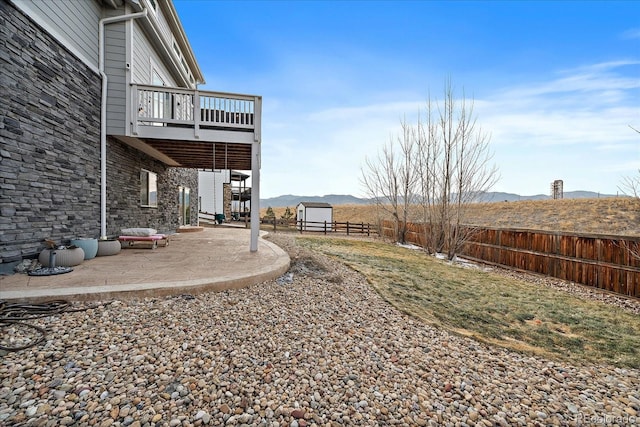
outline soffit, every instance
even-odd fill
[[[248,170],[252,170],[251,159],[251,144],[218,143],[185,141],[161,139],[145,139],[143,142],[178,163],[181,167],[203,169],[227,169]]]

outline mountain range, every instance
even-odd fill
[[[360,198],[350,195],[342,195],[330,194],[322,196],[312,196],[282,195],[277,197],[261,199],[259,204],[263,207],[294,207],[301,202],[322,202],[334,205],[359,204],[369,204],[373,203],[373,199],[367,198]],[[480,202],[495,202],[531,200],[547,200],[552,197],[542,194],[530,196],[522,196],[514,193],[496,192],[488,192],[481,198]],[[586,191],[570,191],[563,193],[563,199],[570,199],[599,198],[614,197],[616,195],[601,194],[596,192]]]

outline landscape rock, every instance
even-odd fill
[[[638,424],[640,370],[599,364],[574,364],[507,350],[453,334],[410,317],[391,306],[373,291],[363,276],[341,264],[294,246],[289,236],[273,238],[300,262],[293,280],[284,286],[275,279],[243,289],[195,295],[193,299],[169,297],[135,298],[97,306],[92,312],[72,312],[31,321],[49,331],[46,342],[27,351],[6,353],[0,364],[0,425],[152,426],[245,425],[273,426],[384,425],[467,426],[588,425],[594,420],[614,420],[620,425]],[[617,305],[617,299],[602,298],[602,302]],[[340,280],[326,280],[328,271]]]

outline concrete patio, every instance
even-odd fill
[[[83,262],[69,273],[51,276],[29,276],[23,273],[0,277],[0,301],[29,301],[33,302],[57,299],[80,301],[179,294],[190,294],[240,288],[279,277],[287,271],[290,261],[289,256],[275,244],[260,238],[257,252],[249,252],[250,229],[220,226],[196,232],[180,233],[172,235],[168,246],[151,249],[144,247],[123,248],[118,255],[97,257]]]

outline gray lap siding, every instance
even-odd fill
[[[99,76],[28,18],[4,0],[0,1],[0,262],[7,262],[35,256],[43,247],[43,240],[48,237],[61,244],[77,237],[98,237],[100,230],[100,100],[101,83]],[[108,143],[107,196],[108,234],[117,234],[121,226],[150,226],[167,231],[178,226],[177,194],[179,185],[190,186],[192,193],[192,211],[197,215],[197,174],[195,170],[172,169],[140,152],[109,138]],[[159,209],[139,208],[139,175],[141,166],[157,173],[159,184]]]

